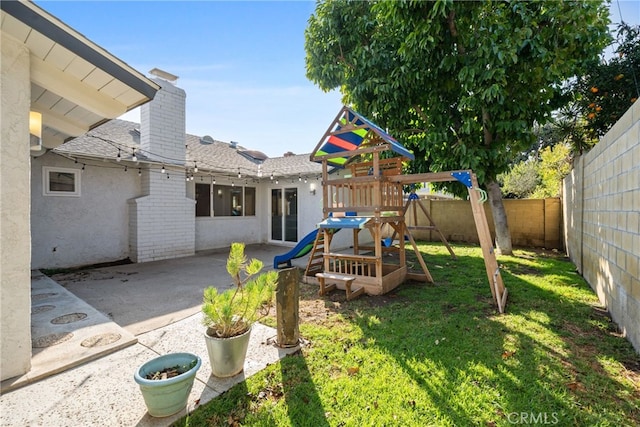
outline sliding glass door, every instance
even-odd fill
[[[298,223],[298,211],[297,188],[285,188],[283,189],[272,189],[271,194],[271,240],[285,242],[297,242],[298,238],[297,221]]]

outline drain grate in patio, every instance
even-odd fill
[[[42,313],[55,309],[55,306],[53,305],[43,305],[41,306],[36,306],[32,307],[32,314],[37,314]]]
[[[57,317],[51,320],[52,325],[53,324],[66,324],[71,323],[85,319],[88,315],[84,313],[72,313],[70,314],[66,314],[62,316]]]
[[[66,333],[59,333],[51,334],[36,338],[32,340],[32,348],[44,348],[53,346],[64,342],[69,340],[73,337],[73,333],[64,332]]]
[[[121,337],[121,335],[116,333],[105,333],[101,334],[95,335],[86,339],[82,341],[81,346],[90,348],[95,347],[99,347],[108,345],[118,341]]]

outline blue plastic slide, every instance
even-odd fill
[[[286,267],[291,267],[291,260],[297,258],[301,257],[305,255],[310,252],[313,247],[318,231],[318,229],[315,229],[308,234],[301,240],[297,244],[293,249],[283,255],[279,255],[274,257],[274,269],[279,269],[281,264],[285,264],[286,262]]]

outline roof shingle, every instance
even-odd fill
[[[241,146],[216,140],[204,142],[198,136],[186,134],[186,163],[178,160],[164,162],[183,165],[190,169],[197,165],[199,171],[223,174],[235,174],[239,172],[244,176],[251,178],[258,178],[260,173],[264,177],[271,176],[308,176],[321,174],[322,169],[321,164],[309,161],[309,154],[293,155],[283,157],[269,158],[255,150],[248,150]],[[98,127],[79,137],[73,139],[56,148],[54,152],[71,157],[89,157],[116,160],[119,151],[122,160],[131,160],[134,150],[139,161],[152,162],[146,154],[152,154],[140,150],[140,141],[139,124],[119,119],[114,119]],[[267,158],[261,160],[262,155]]]

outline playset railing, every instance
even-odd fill
[[[325,264],[325,271],[341,274],[374,277],[376,276],[376,264],[382,261],[376,256],[328,253],[325,256],[325,260],[328,264],[328,268],[326,268],[327,264]]]
[[[383,177],[374,178],[369,176],[329,180],[326,184],[327,193],[332,203],[324,202],[325,216],[332,212],[337,217],[336,213],[355,212],[359,216],[375,215],[384,212],[400,212],[404,209],[402,185],[388,181]]]
[[[350,165],[352,176],[347,178],[329,179],[323,183],[325,194],[323,205],[325,217],[330,215],[337,216],[344,216],[348,211],[359,216],[379,216],[391,213],[400,214],[404,207],[402,185],[390,179],[400,173],[402,165],[400,158],[382,159],[378,163],[378,175],[373,174],[373,168],[374,162],[366,162]]]

